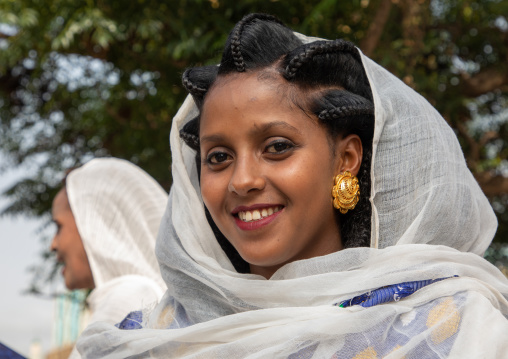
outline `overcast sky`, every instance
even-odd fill
[[[31,343],[37,340],[41,342],[44,354],[51,348],[51,342],[53,326],[54,305],[52,300],[35,297],[31,295],[23,295],[22,291],[27,288],[32,275],[27,271],[29,266],[40,261],[40,253],[44,247],[35,233],[41,223],[22,217],[16,218],[0,217],[0,236],[2,247],[0,251],[0,282],[1,286],[0,325],[0,341],[23,355],[28,356]],[[18,178],[23,175],[23,169],[6,173],[0,175],[0,194]],[[7,203],[4,198],[0,197],[0,208],[4,208]]]

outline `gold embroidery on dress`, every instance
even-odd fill
[[[155,328],[160,329],[164,329],[168,328],[173,321],[174,319],[174,314],[175,310],[173,306],[168,306],[163,309],[158,317],[157,322]]]
[[[366,349],[355,355],[353,359],[377,359],[377,352],[371,347],[366,348]]]
[[[439,344],[453,335],[457,332],[461,318],[452,297],[449,297],[441,303],[435,306],[429,313],[426,323],[428,328],[433,328],[431,335],[431,339],[435,344]]]

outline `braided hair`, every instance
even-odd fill
[[[218,78],[223,78],[231,74],[269,70],[274,70],[287,83],[289,99],[300,109],[318,119],[326,128],[331,138],[353,134],[358,135],[362,141],[363,153],[361,166],[357,176],[360,183],[360,199],[355,209],[344,214],[336,212],[344,248],[369,246],[370,240],[372,208],[369,200],[371,183],[370,174],[374,125],[374,109],[371,90],[357,49],[352,43],[342,40],[320,41],[304,44],[292,31],[273,16],[264,14],[249,14],[236,24],[229,36],[224,49],[220,66],[207,66],[187,69],[183,75],[182,82],[184,86],[193,97],[200,113],[206,96]],[[220,231],[205,206],[207,219],[219,243],[238,272],[249,273],[249,266]],[[199,124],[200,114],[181,129],[180,135],[187,145],[196,150],[196,163],[200,174]]]

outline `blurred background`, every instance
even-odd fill
[[[499,228],[493,244],[486,253],[487,258],[505,271],[508,264],[508,46],[508,0],[323,0],[319,1],[155,0],[0,0],[0,232],[2,248],[0,258],[2,296],[0,310],[0,341],[26,355],[43,355],[59,344],[57,338],[55,304],[64,293],[58,269],[48,249],[54,230],[50,222],[51,201],[59,188],[66,169],[77,166],[94,157],[110,155],[130,160],[146,170],[168,190],[171,185],[169,135],[171,120],[186,95],[179,78],[187,66],[218,63],[223,44],[233,24],[249,12],[264,12],[276,15],[295,31],[328,39],[341,38],[354,42],[362,51],[420,93],[437,108],[457,134],[469,167],[490,200],[499,220]]]

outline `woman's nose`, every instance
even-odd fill
[[[245,196],[253,191],[264,189],[266,183],[258,162],[256,159],[246,158],[238,158],[235,162],[235,166],[228,185],[228,190],[241,196]]]
[[[57,235],[55,235],[52,240],[50,246],[50,250],[51,252],[55,252],[57,249]]]

